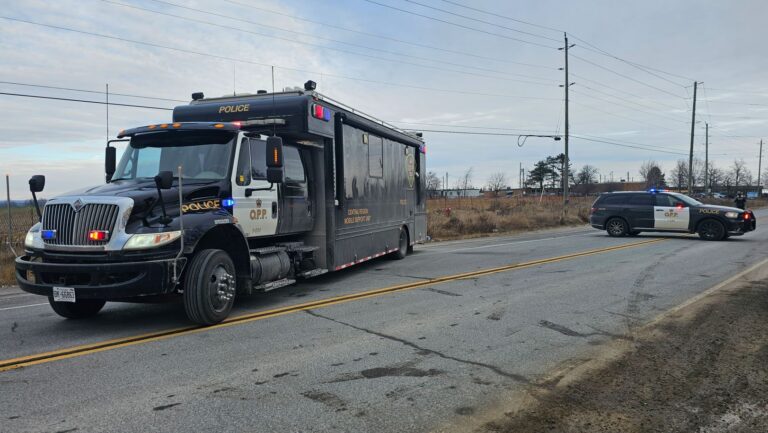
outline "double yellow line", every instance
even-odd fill
[[[126,337],[62,349],[0,361],[0,372],[86,355],[119,348],[222,328],[307,310],[327,307],[338,304],[380,296],[391,293],[398,292],[465,279],[472,278],[563,261],[661,242],[667,239],[655,239],[610,247],[590,250],[549,258],[536,260],[429,279],[412,283],[408,283],[325,299],[232,317],[218,324],[206,327],[192,326]]]

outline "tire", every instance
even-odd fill
[[[401,260],[405,258],[408,253],[409,243],[408,234],[406,230],[401,227],[399,235],[398,246],[398,250],[393,253],[392,257],[397,260]]]
[[[236,290],[236,275],[234,263],[226,252],[216,249],[205,249],[194,255],[186,272],[184,283],[184,305],[187,316],[193,322],[203,325],[212,325],[220,322],[228,316],[233,306]]]
[[[725,239],[726,235],[726,230],[722,223],[716,220],[712,219],[706,219],[699,224],[698,229],[698,233],[700,237],[705,240],[712,241],[719,241]]]
[[[642,232],[638,231],[630,231],[626,234],[629,236],[635,237],[639,235]]]
[[[81,299],[73,303],[67,302],[57,302],[53,300],[53,297],[48,297],[49,303],[54,311],[59,315],[68,319],[83,319],[95,316],[102,309],[106,302],[105,300],[91,299]]]
[[[629,230],[627,223],[623,219],[619,218],[610,218],[606,223],[606,230],[610,237],[622,237],[628,234]]]

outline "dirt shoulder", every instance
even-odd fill
[[[454,431],[513,432],[768,432],[768,265],[764,264],[744,276],[721,286],[666,314],[623,339],[614,342],[589,361],[565,367],[521,393],[501,403],[496,408],[466,424],[447,429]]]

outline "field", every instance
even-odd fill
[[[14,207],[11,209],[10,222],[10,232],[9,229],[9,217],[7,208],[0,209],[0,242],[3,242],[0,246],[0,286],[15,284],[14,269],[14,262],[15,254],[23,255],[24,249],[24,239],[26,234],[30,227],[38,221],[37,216],[33,207]]]
[[[506,233],[542,229],[561,225],[562,207],[562,197],[552,196],[543,197],[479,198],[443,199],[432,199],[428,201],[428,236],[434,240],[442,240],[486,236],[496,233]],[[588,223],[589,209],[595,197],[571,197],[564,225],[579,225]]]
[[[562,198],[555,196],[537,197],[434,199],[428,200],[428,236],[434,241],[489,236],[496,234],[536,230],[561,226]],[[15,284],[14,269],[14,253],[23,254],[23,243],[26,232],[38,220],[33,207],[14,207],[11,212],[11,224],[9,237],[8,212],[4,207],[0,212],[0,286]],[[590,207],[595,197],[572,197],[568,209],[565,225],[575,226],[588,223]],[[753,200],[748,203],[750,208],[765,207],[768,203],[765,199]],[[731,200],[715,200],[710,202],[717,205],[733,206]]]

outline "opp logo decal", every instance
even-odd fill
[[[182,213],[195,212],[217,209],[221,208],[220,207],[220,199],[213,199],[209,200],[188,203],[182,205]]]
[[[406,169],[407,177],[409,188],[413,188],[415,183],[415,159],[413,154],[409,152],[406,156]]]

